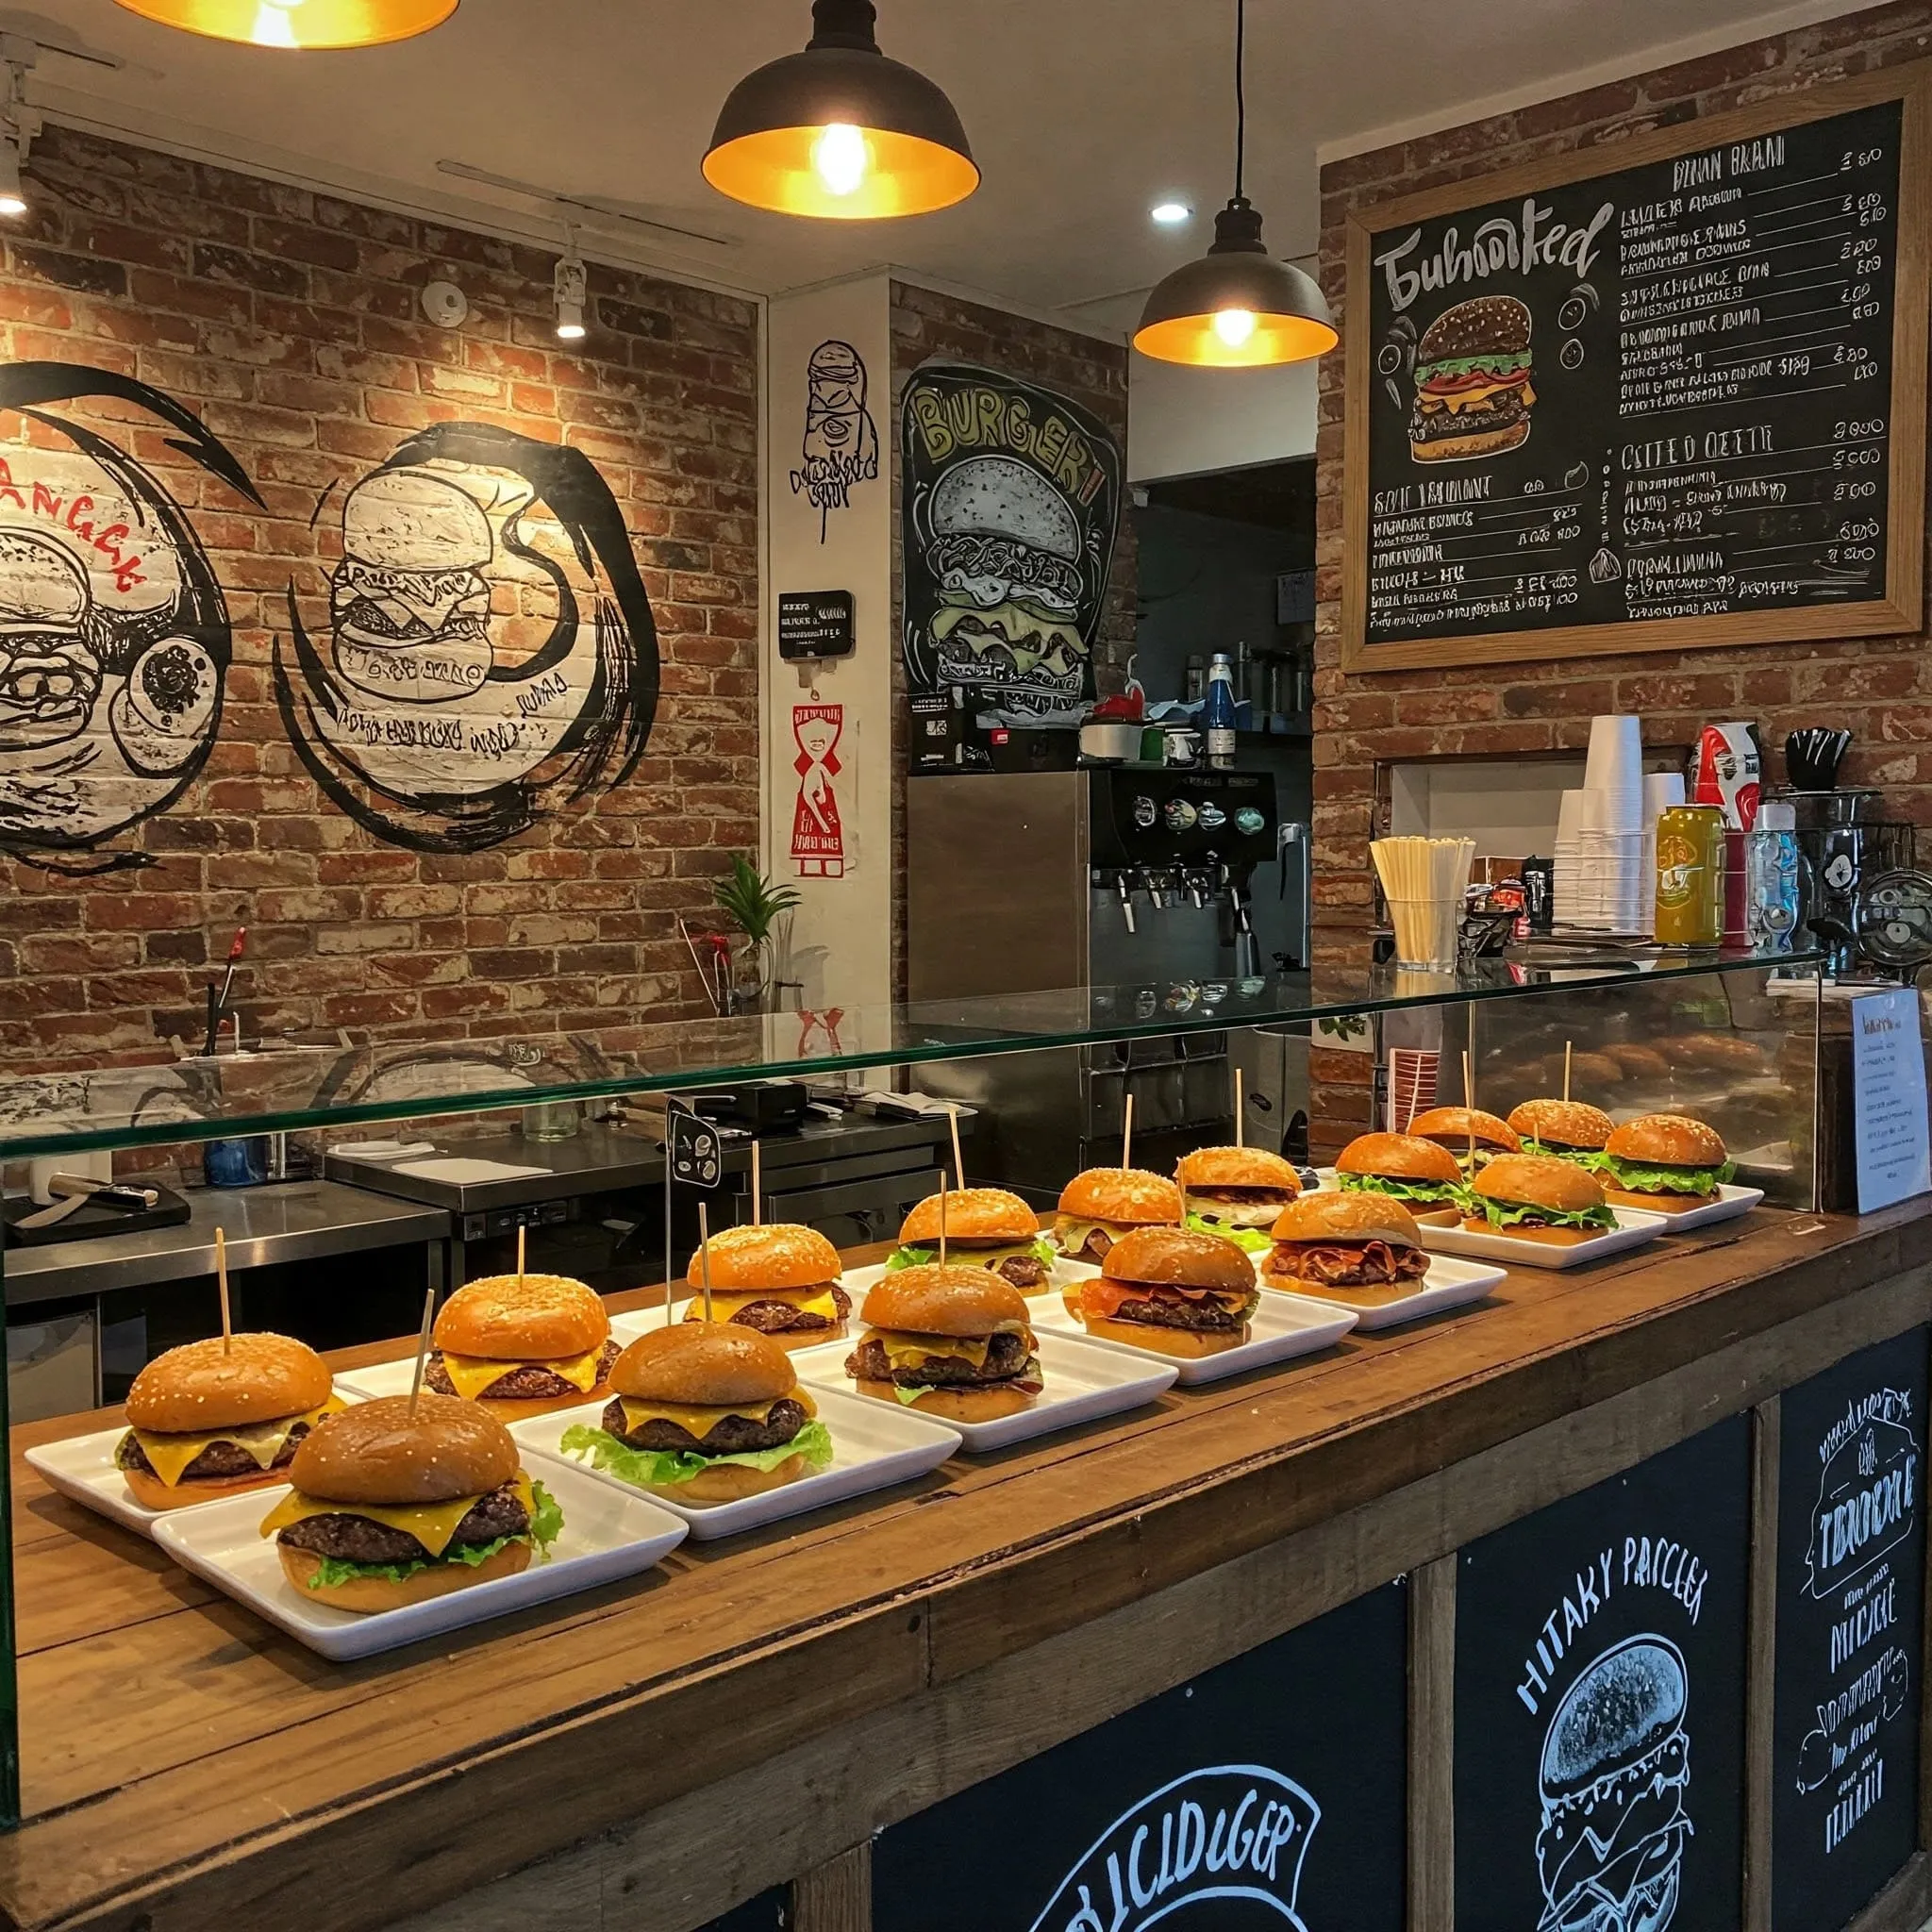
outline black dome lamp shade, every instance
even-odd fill
[[[774,211],[824,219],[863,220],[924,213],[954,205],[973,194],[981,178],[958,114],[943,91],[918,72],[883,55],[875,42],[874,0],[813,0],[813,35],[805,51],[772,61],[740,81],[723,107],[702,168],[708,182],[737,201]]]
[[[1237,0],[1236,92],[1238,106],[1235,195],[1216,218],[1216,238],[1206,257],[1182,266],[1162,279],[1148,295],[1133,341],[1134,348],[1157,359],[1203,367],[1236,368],[1279,365],[1321,356],[1340,340],[1318,285],[1304,272],[1269,255],[1262,239],[1262,217],[1243,194],[1245,123],[1243,76],[1245,0]]]

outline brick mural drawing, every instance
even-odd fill
[[[0,367],[0,849],[53,871],[89,874],[150,864],[143,854],[106,849],[115,838],[175,803],[201,768],[218,733],[232,642],[228,611],[209,560],[182,507],[120,441],[59,413],[60,405],[80,405],[119,417],[125,441],[160,426],[168,446],[253,502],[260,501],[237,459],[179,404],[134,378],[79,365],[25,360]]]
[[[622,784],[642,756],[658,705],[659,672],[656,626],[621,511],[608,485],[584,453],[486,425],[453,423],[424,429],[341,495],[325,491],[316,517],[340,516],[342,558],[332,573],[326,610],[307,614],[292,585],[288,597],[289,636],[275,644],[275,689],[286,732],[325,794],[379,839],[423,852],[481,851],[520,834],[551,810]]]

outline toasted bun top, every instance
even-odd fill
[[[1196,1149],[1182,1158],[1177,1166],[1175,1179],[1182,1189],[1238,1187],[1279,1190],[1291,1193],[1298,1192],[1300,1184],[1295,1166],[1277,1154],[1253,1148],[1218,1146]]]
[[[931,1263],[901,1269],[884,1276],[868,1291],[860,1311],[863,1320],[875,1327],[969,1339],[989,1336],[1003,1324],[1027,1324],[1028,1305],[1024,1295],[997,1274],[984,1268]]]
[[[1428,1110],[1412,1118],[1408,1130],[1411,1136],[1434,1139],[1445,1144],[1459,1143],[1466,1147],[1473,1137],[1476,1146],[1499,1148],[1507,1152],[1520,1152],[1520,1138],[1504,1120],[1487,1111],[1460,1107],[1445,1107]]]
[[[1248,1292],[1255,1287],[1255,1268],[1245,1250],[1215,1235],[1176,1228],[1145,1228],[1124,1236],[1110,1248],[1101,1266],[1104,1277],[1129,1283]]]
[[[949,1238],[1018,1242],[1034,1239],[1040,1232],[1039,1215],[1020,1197],[1007,1191],[991,1188],[973,1188],[931,1195],[917,1203],[907,1216],[900,1230],[901,1243],[926,1243],[938,1241],[941,1224],[941,1202],[943,1197],[945,1230]]]
[[[611,1370],[608,1383],[617,1395],[672,1403],[719,1406],[773,1401],[792,1391],[798,1380],[790,1355],[780,1344],[763,1333],[737,1324],[689,1322],[648,1330],[621,1353]]]
[[[1519,1105],[1508,1116],[1508,1125],[1520,1136],[1551,1144],[1592,1151],[1602,1149],[1614,1128],[1609,1116],[1599,1108],[1582,1102],[1536,1098]]]
[[[293,1416],[322,1405],[333,1391],[330,1372],[317,1352],[299,1341],[273,1333],[234,1334],[230,1350],[218,1336],[172,1348],[146,1364],[135,1377],[125,1400],[126,1420],[135,1427],[158,1433],[206,1433]]]
[[[1382,1194],[1326,1191],[1306,1193],[1283,1210],[1270,1232],[1276,1242],[1365,1242],[1376,1240],[1412,1248],[1421,1245],[1421,1232],[1410,1211],[1400,1202]]]
[[[837,1279],[841,1270],[838,1251],[819,1231],[794,1223],[735,1226],[713,1233],[706,1246],[709,1263],[710,1285],[715,1291],[778,1290],[809,1287]],[[693,1255],[688,1273],[688,1284],[696,1290],[703,1287],[704,1271],[699,1255]]]
[[[1335,1162],[1338,1173],[1371,1174],[1398,1179],[1429,1182],[1459,1182],[1463,1175],[1455,1156],[1440,1143],[1407,1135],[1374,1133],[1358,1137],[1344,1148]]]
[[[409,1396],[381,1397],[331,1414],[300,1442],[289,1468],[296,1489],[319,1500],[353,1505],[400,1506],[445,1502],[491,1491],[517,1475],[520,1452],[506,1427],[477,1405],[425,1389],[419,1393],[412,1417]]]
[[[437,1348],[458,1355],[507,1360],[551,1360],[580,1355],[602,1346],[611,1330],[602,1299],[583,1282],[566,1276],[530,1274],[481,1277],[454,1291],[437,1316],[432,1336]]]
[[[1630,1121],[1613,1130],[1604,1150],[1616,1158],[1649,1164],[1709,1167],[1721,1165],[1726,1158],[1726,1147],[1720,1134],[1704,1123],[1686,1116],[1657,1113]]]
[[[1428,325],[1417,344],[1416,361],[1419,367],[1429,361],[1466,356],[1496,354],[1521,354],[1529,348],[1532,326],[1531,310],[1514,296],[1488,295],[1470,299],[1446,308]]]
[[[1498,1202],[1548,1208],[1556,1211],[1575,1212],[1603,1207],[1605,1198],[1602,1189],[1587,1170],[1571,1161],[1545,1156],[1501,1156],[1486,1167],[1474,1182],[1474,1192]]]
[[[1078,1174],[1064,1188],[1058,1201],[1059,1212],[1077,1218],[1155,1225],[1178,1224],[1182,1210],[1178,1190],[1170,1179],[1142,1170],[1096,1167]]]

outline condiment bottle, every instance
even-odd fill
[[[1208,681],[1200,717],[1205,732],[1208,766],[1224,770],[1234,768],[1236,754],[1237,705],[1233,690],[1231,662],[1227,653],[1214,653],[1209,667]]]
[[[1656,936],[1658,944],[1680,947],[1716,947],[1723,933],[1724,817],[1718,807],[1685,806],[1669,808],[1658,817],[1657,839]]]

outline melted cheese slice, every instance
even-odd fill
[[[1418,398],[1420,412],[1428,415],[1445,411],[1453,416],[1484,406],[1496,396],[1520,386],[1525,406],[1533,404],[1536,398],[1529,381],[1525,378],[1519,383],[1493,383],[1444,394],[1425,394]]]
[[[473,1357],[442,1352],[442,1365],[458,1397],[475,1400],[498,1380],[525,1367],[536,1367],[553,1373],[581,1391],[589,1392],[597,1382],[597,1366],[602,1351],[602,1345],[575,1357],[552,1360],[524,1361]]]
[[[265,1539],[291,1525],[319,1515],[349,1514],[362,1517],[417,1538],[432,1558],[442,1557],[462,1519],[479,1499],[475,1494],[444,1503],[415,1506],[384,1506],[319,1500],[293,1490],[262,1521],[258,1532]],[[529,1477],[520,1469],[514,1480],[516,1491],[527,1513],[535,1510]]]
[[[130,1431],[160,1481],[169,1488],[178,1485],[187,1468],[211,1444],[230,1442],[246,1450],[261,1470],[271,1470],[293,1428],[304,1422],[312,1428],[323,1416],[345,1407],[341,1399],[332,1396],[320,1407],[299,1415],[260,1424],[201,1434],[155,1434],[136,1428]]]
[[[795,1388],[789,1395],[760,1404],[708,1406],[679,1406],[629,1397],[621,1397],[626,1434],[634,1432],[652,1421],[665,1421],[677,1424],[700,1443],[714,1425],[726,1418],[739,1417],[758,1424],[765,1424],[777,1400],[796,1402],[809,1417],[817,1414],[816,1405],[803,1386]]]
[[[785,1302],[799,1307],[802,1311],[822,1316],[827,1323],[837,1323],[840,1318],[830,1283],[815,1291],[718,1291],[711,1295],[712,1316],[716,1322],[729,1322],[744,1308],[760,1302]],[[705,1320],[702,1289],[693,1291],[685,1319],[689,1322]]]
[[[916,1370],[931,1359],[949,1357],[964,1358],[976,1370],[983,1368],[993,1338],[961,1338],[874,1330],[865,1340],[879,1341],[893,1370]],[[1029,1356],[1038,1345],[1031,1330],[1019,1324],[1002,1324],[995,1332],[1017,1332],[1024,1337]]]

